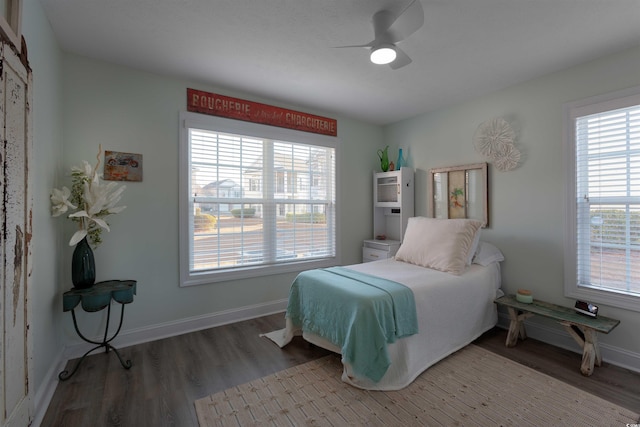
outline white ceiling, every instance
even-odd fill
[[[411,0],[40,0],[57,38],[64,51],[160,74],[180,77],[239,91],[285,104],[322,110],[378,124],[386,124],[417,115],[625,49],[640,45],[640,0],[421,0],[425,15],[423,27],[399,45],[414,61],[399,70],[370,63],[365,48],[338,49],[334,46],[369,43],[373,38],[371,18],[375,12],[401,1],[408,4]]]

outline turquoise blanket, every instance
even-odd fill
[[[321,336],[341,349],[343,360],[351,365],[355,374],[366,377],[376,382],[382,378],[391,363],[387,349],[387,343],[393,343],[397,339],[417,333],[418,329],[415,303],[412,291],[402,284],[340,267],[311,270],[300,273],[292,284],[286,316],[290,319],[294,326]]]

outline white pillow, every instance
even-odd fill
[[[468,254],[466,265],[471,265],[472,263],[478,248],[480,242],[481,230],[483,229],[478,229],[478,231],[477,231],[471,247]]]
[[[486,242],[480,242],[477,250],[473,259],[473,263],[478,264],[483,266],[487,266],[494,262],[500,262],[504,260],[504,257],[502,253],[498,248],[491,244]]]
[[[467,260],[475,237],[483,222],[469,219],[438,219],[422,217],[411,217],[408,221],[404,239],[395,257],[398,260],[449,273],[460,275],[466,267]]]

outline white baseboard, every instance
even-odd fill
[[[267,303],[243,307],[235,309],[158,324],[146,327],[123,331],[112,341],[114,347],[121,348],[214,327],[251,319],[285,311],[288,299],[284,299]],[[58,375],[64,368],[69,360],[81,357],[92,345],[85,343],[70,345],[62,350],[52,364],[43,384],[36,392],[34,399],[34,419],[33,426],[40,426],[58,383]],[[90,338],[101,342],[102,336]]]
[[[264,304],[253,305],[230,310],[163,323],[140,328],[123,331],[116,337],[112,343],[116,348],[121,348],[205,329],[282,312],[286,311],[287,299],[274,301]],[[89,346],[84,342],[66,347],[63,357],[65,360],[72,359],[82,356]],[[94,337],[96,341],[101,341],[102,337]]]
[[[40,426],[50,402],[55,392],[58,382],[57,378],[58,374],[66,364],[66,360],[62,360],[63,351],[60,351],[57,356],[52,362],[48,372],[45,376],[45,380],[40,388],[36,392],[34,398],[34,419],[31,425],[35,427]]]
[[[559,327],[555,328],[536,322],[529,320],[525,320],[525,324],[527,336],[540,341],[580,354],[582,354],[582,350],[576,342],[564,329]],[[603,361],[636,372],[640,373],[640,354],[636,353],[614,346],[605,343],[599,342],[602,357]],[[499,312],[498,326],[507,330],[510,322],[507,312]]]

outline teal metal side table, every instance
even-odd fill
[[[64,381],[70,378],[77,370],[80,365],[87,355],[96,350],[104,347],[107,354],[111,349],[117,356],[122,366],[126,369],[130,369],[132,365],[130,360],[124,361],[116,348],[109,343],[118,335],[122,326],[124,315],[124,305],[132,302],[136,291],[136,281],[132,280],[112,280],[95,283],[91,288],[85,289],[73,289],[63,294],[63,312],[71,311],[75,330],[81,339],[96,346],[86,352],[76,364],[72,371],[65,370],[59,373],[59,379]],[[83,311],[90,312],[96,312],[107,308],[107,319],[103,338],[101,342],[88,339],[79,330],[75,313],[75,309],[80,302]],[[111,337],[107,339],[110,322],[111,302],[112,299],[121,304],[121,311],[119,324],[117,329]]]

